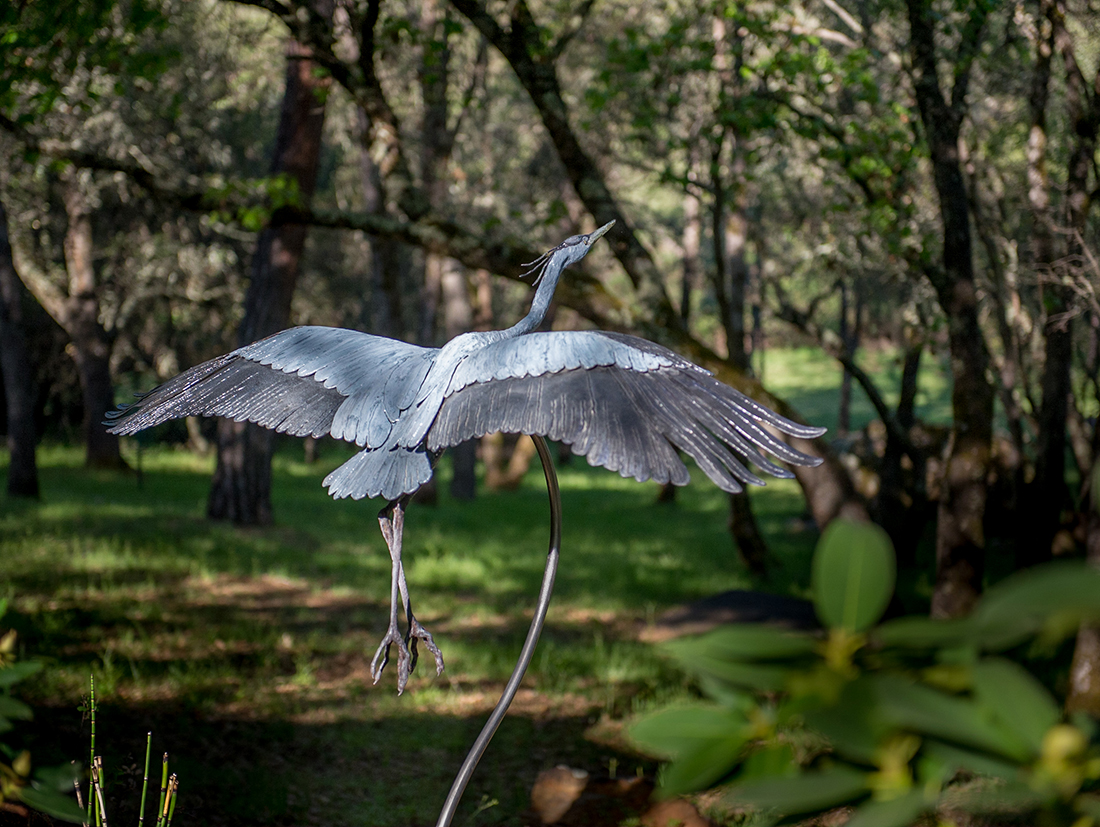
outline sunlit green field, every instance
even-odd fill
[[[300,443],[287,439],[275,460],[274,527],[248,530],[204,520],[212,460],[168,446],[124,442],[124,455],[140,475],[88,471],[78,448],[47,446],[40,451],[41,502],[5,501],[0,523],[3,562],[0,589],[13,608],[2,623],[17,627],[24,652],[46,659],[49,666],[22,693],[39,711],[26,736],[37,761],[48,764],[85,756],[87,727],[76,710],[93,676],[101,703],[98,739],[120,800],[131,783],[147,730],[154,730],[154,752],[168,749],[181,780],[179,824],[319,824],[406,825],[432,822],[466,749],[495,701],[518,655],[542,575],[549,526],[545,486],[537,463],[516,493],[482,492],[469,504],[448,497],[449,461],[439,464],[439,504],[410,506],[405,531],[405,561],[415,607],[448,658],[443,677],[422,662],[405,695],[397,698],[393,674],[372,686],[368,666],[387,619],[390,563],[375,520],[381,502],[332,501],[320,480],[350,454],[344,447],[325,442],[319,463],[305,464]],[[757,587],[739,561],[727,528],[728,498],[698,473],[672,504],[656,504],[658,486],[625,480],[576,458],[560,470],[565,520],[562,561],[547,628],[514,708],[471,783],[456,824],[516,824],[537,771],[561,762],[590,770],[651,771],[653,764],[629,752],[620,725],[632,712],[689,691],[686,679],[638,636],[664,609],[725,590]],[[806,530],[800,491],[792,482],[778,481],[752,494],[759,522],[776,561],[767,589],[794,594],[804,593],[815,532]],[[826,357],[798,351],[769,356],[764,378],[812,421],[834,424],[836,380]],[[857,394],[856,418],[867,415]]]

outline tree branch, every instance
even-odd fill
[[[886,427],[890,438],[896,440],[904,452],[914,458],[922,456],[898,421],[895,414],[886,403],[871,377],[846,353],[842,343],[833,331],[823,329],[813,320],[812,315],[816,305],[816,299],[809,311],[801,311],[793,303],[786,292],[778,282],[773,282],[772,286],[778,302],[778,317],[810,336],[831,356],[838,361],[859,384],[866,394]]]

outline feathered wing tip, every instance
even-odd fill
[[[570,445],[574,453],[585,456],[590,464],[607,468],[636,479],[684,484],[690,479],[676,449],[689,455],[718,487],[737,494],[745,484],[764,485],[764,480],[748,469],[749,464],[774,477],[789,478],[794,474],[766,456],[794,465],[815,466],[823,460],[790,447],[771,428],[802,438],[814,438],[824,431],[793,422],[754,402],[698,368],[669,367],[647,372],[605,366],[471,384],[447,398],[428,436],[427,446],[432,452],[493,431],[538,434]]]

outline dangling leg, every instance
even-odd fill
[[[398,502],[391,502],[379,514],[379,524],[391,556],[391,600],[389,626],[372,660],[371,671],[373,681],[376,685],[381,678],[383,670],[388,663],[390,646],[394,644],[398,645],[398,693],[403,692],[402,665],[408,670],[409,652],[398,626],[398,602],[400,593],[399,578],[402,569],[400,557],[400,538],[395,538],[392,528],[392,515],[398,506]]]
[[[413,614],[403,563],[398,560],[398,587],[405,611],[407,622],[407,633],[405,639],[411,650],[411,662],[409,668],[410,673],[415,667],[418,658],[417,641],[423,641],[425,646],[433,656],[438,676],[444,671],[444,661],[441,653],[432,636],[419,622]],[[400,502],[393,508],[392,521],[392,530],[397,537],[398,546],[400,550],[400,539],[403,533],[404,502]]]
[[[443,659],[430,634],[421,625],[413,615],[401,556],[404,510],[408,498],[404,497],[391,503],[379,513],[379,522],[381,531],[389,549],[391,558],[391,593],[390,624],[371,664],[372,679],[377,683],[389,659],[389,647],[395,643],[398,648],[398,693],[402,694],[416,661],[416,640],[422,640],[433,655],[437,666],[437,674],[443,670]],[[400,633],[398,623],[398,599],[402,602],[408,624],[408,632],[404,637]],[[409,639],[413,642],[411,652],[408,643]]]

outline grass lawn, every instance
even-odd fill
[[[142,452],[142,477],[88,471],[75,447],[40,449],[41,502],[4,501],[0,521],[0,597],[9,597],[12,609],[2,622],[17,627],[25,651],[47,660],[50,668],[20,687],[37,709],[35,722],[19,729],[40,765],[87,757],[87,727],[76,710],[93,675],[101,705],[97,732],[117,801],[132,807],[146,730],[154,730],[154,752],[170,751],[181,782],[178,825],[416,825],[433,823],[458,765],[503,687],[525,636],[545,560],[549,509],[538,463],[516,493],[483,492],[470,504],[448,498],[449,461],[440,462],[440,504],[409,507],[404,556],[415,607],[448,658],[442,678],[423,662],[404,696],[397,698],[393,673],[373,687],[368,665],[386,625],[390,565],[375,519],[381,502],[332,501],[319,481],[350,452],[327,442],[318,464],[304,464],[299,445],[288,439],[276,460],[273,528],[241,529],[203,519],[213,460],[158,446]],[[657,485],[635,483],[577,460],[560,471],[565,520],[562,562],[546,631],[519,696],[469,787],[455,824],[519,824],[536,773],[560,763],[598,772],[652,772],[653,764],[631,753],[621,737],[621,722],[634,712],[689,691],[685,678],[637,637],[650,619],[670,606],[729,589],[755,587],[733,549],[726,525],[728,500],[699,473],[673,504],[656,505]],[[768,588],[794,594],[805,592],[814,533],[801,530],[802,497],[794,483],[778,481],[753,494],[758,520],[781,566]],[[833,426],[838,373],[827,357],[807,351],[769,352],[764,378],[812,421]],[[870,407],[856,394],[855,419],[864,422]],[[929,404],[943,393],[933,374]],[[123,451],[136,464],[136,442],[126,442]],[[136,820],[117,808],[112,823]]]
[[[180,824],[325,824],[402,825],[432,823],[462,756],[497,698],[521,646],[541,576],[547,540],[547,495],[537,466],[517,493],[482,493],[475,502],[410,507],[406,527],[406,569],[418,614],[443,648],[448,670],[438,679],[422,664],[404,696],[397,698],[392,674],[372,687],[368,664],[386,624],[390,560],[374,519],[381,502],[331,501],[319,482],[345,455],[332,445],[316,466],[302,463],[292,442],[277,458],[274,495],[277,524],[269,529],[240,529],[203,519],[212,461],[165,447],[143,452],[143,478],[87,471],[77,448],[44,448],[40,453],[43,496],[41,503],[6,501],[0,524],[5,571],[0,587],[26,650],[49,660],[50,667],[22,693],[39,708],[30,745],[37,761],[51,764],[86,754],[77,707],[93,674],[102,708],[97,734],[108,765],[118,772],[139,760],[147,729],[154,729],[154,751],[169,750],[181,779]],[[516,824],[537,771],[562,762],[597,772],[615,762],[622,773],[653,769],[621,744],[618,723],[636,709],[686,691],[684,679],[636,637],[649,618],[672,605],[723,590],[754,586],[739,563],[726,530],[726,497],[703,479],[690,485],[672,505],[655,505],[657,489],[575,461],[561,473],[565,520],[563,559],[547,629],[516,704],[470,785],[456,824]],[[783,481],[756,495],[760,521],[783,565],[775,584],[782,590],[802,590],[814,535],[792,532],[803,503],[795,485]],[[132,773],[114,778],[119,790],[136,780]],[[450,469],[444,459],[439,476],[445,493]]]

